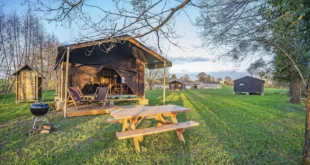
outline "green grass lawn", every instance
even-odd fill
[[[0,96],[0,104],[4,102],[0,109],[0,164],[117,164],[202,164],[299,164],[301,157],[305,116],[304,105],[294,105],[288,104],[288,96],[278,94],[283,90],[273,89],[266,89],[265,96],[255,95],[248,96],[244,95],[232,95],[232,88],[226,87],[220,90],[189,90],[181,92],[167,92],[166,104],[175,104],[191,108],[193,110],[177,116],[179,121],[193,120],[199,122],[199,126],[188,129],[184,132],[185,144],[179,142],[175,132],[169,132],[146,136],[141,145],[141,152],[136,154],[132,140],[117,140],[115,133],[121,130],[121,124],[105,124],[105,119],[111,116],[103,115],[64,119],[61,112],[52,111],[48,115],[49,121],[61,127],[51,134],[39,134],[29,137],[28,132],[32,123],[32,117],[29,111],[29,104],[15,104],[14,96],[9,94],[3,102],[4,95]],[[150,105],[162,105],[162,90],[147,91],[146,97],[150,99]],[[155,120],[145,120],[140,127],[155,125]],[[45,95],[48,100],[52,99],[53,92],[49,92]]]

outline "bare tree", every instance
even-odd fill
[[[56,37],[48,34],[44,31],[43,25],[42,21],[29,10],[23,14],[18,14],[15,12],[5,13],[1,13],[0,20],[0,51],[1,49],[0,59],[3,63],[0,63],[0,70],[1,88],[0,92],[6,92],[8,87],[12,84],[11,74],[25,64],[28,64],[34,67],[46,77],[45,81],[51,83],[55,80],[52,78],[51,73],[53,63],[57,49],[58,43]],[[46,83],[43,83],[45,88],[47,87]]]
[[[157,80],[163,76],[163,69],[145,69],[145,77],[147,84],[148,82],[148,87],[151,91],[153,87],[153,84],[154,86],[156,80]]]
[[[173,0],[173,3],[168,0],[158,0],[154,1],[148,0],[114,0],[106,1],[103,3],[81,0],[56,0],[52,1],[38,0],[25,0],[25,4],[33,7],[35,11],[43,13],[46,20],[57,22],[66,27],[78,27],[80,32],[75,38],[78,41],[92,40],[106,38],[112,38],[112,40],[119,39],[114,36],[121,36],[126,34],[130,35],[134,38],[139,38],[142,40],[151,38],[155,41],[158,48],[160,48],[160,40],[164,38],[165,39],[172,44],[177,46],[177,43],[172,40],[179,37],[174,29],[174,19],[192,0]],[[107,4],[111,5],[109,8]],[[95,15],[91,13],[96,13]]]

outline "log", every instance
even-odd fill
[[[52,124],[47,124],[43,125],[44,130],[48,130],[53,131],[54,127],[54,125]]]
[[[40,134],[44,134],[49,133],[52,131],[50,130],[44,129],[40,131]]]

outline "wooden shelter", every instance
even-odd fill
[[[260,94],[262,95],[264,91],[264,85],[265,81],[263,80],[248,76],[245,76],[245,77],[235,80],[234,81],[234,93],[246,93],[247,95],[251,93],[255,93]]]
[[[44,78],[37,70],[30,66],[26,64],[11,75],[16,76],[15,85],[16,99],[16,103],[28,101],[37,101],[41,99],[41,95],[42,87],[41,89],[42,82],[42,78]]]
[[[169,86],[169,90],[174,91],[180,91],[188,89],[187,87],[190,87],[191,82],[186,80],[176,79],[174,80],[172,80],[168,82]]]
[[[172,63],[133,38],[128,35],[93,41],[62,46],[58,47],[58,54],[56,60],[55,69],[58,77],[55,101],[61,102],[57,104],[57,109],[65,109],[62,102],[66,103],[68,87],[79,87],[84,94],[92,95],[97,87],[109,87],[109,98],[117,99],[121,96],[126,96],[127,99],[137,98],[140,104],[148,104],[148,100],[145,98],[144,73],[145,68],[152,69],[167,67],[172,66]]]

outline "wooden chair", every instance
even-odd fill
[[[70,88],[78,93],[81,98],[84,99],[85,99],[84,95],[78,86],[76,87],[68,87]]]
[[[109,88],[107,87],[97,87],[97,88],[94,95],[95,95],[94,98],[91,103],[91,107],[93,104],[94,103],[100,103],[98,104],[102,103],[104,105],[101,107],[105,107],[108,102],[108,98],[107,95],[108,97]]]
[[[68,92],[69,92],[69,96],[72,100],[72,101],[78,111],[79,107],[78,109],[78,104],[82,105],[83,104],[88,104],[89,102],[88,100],[84,99],[84,96],[81,97],[81,93],[83,92],[80,92],[79,88],[75,87],[69,87]]]

